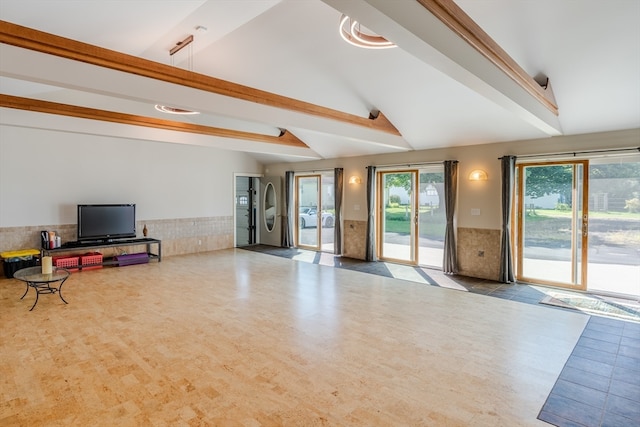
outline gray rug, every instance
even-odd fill
[[[560,292],[548,292],[548,295],[541,300],[540,303],[564,308],[578,310],[593,315],[598,315],[640,322],[640,303],[626,300],[619,300],[611,298]]]

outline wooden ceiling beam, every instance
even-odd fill
[[[399,136],[400,132],[393,125],[383,114],[369,117],[362,117],[246,86],[133,56],[18,25],[5,21],[0,21],[0,42],[14,46],[77,61],[179,85],[268,106],[338,121]]]
[[[0,107],[2,107],[51,114],[130,125],[219,137],[275,144],[293,147],[309,148],[305,143],[286,130],[282,130],[280,135],[276,136],[240,131],[194,124],[167,120],[90,108],[8,95],[0,93]]]

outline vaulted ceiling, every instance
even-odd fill
[[[0,123],[108,136],[209,146],[249,152],[263,162],[291,161],[386,153],[635,128],[640,127],[640,1],[630,0],[599,1],[542,0],[532,1],[494,0],[392,0],[130,0],[92,1],[58,0],[0,0],[0,62]],[[339,36],[339,20],[344,13],[364,24],[365,31],[382,35],[399,47],[380,50],[361,49],[348,44]],[[155,111],[154,104],[198,111],[199,115],[175,116]],[[195,41],[172,56],[168,52],[191,34]],[[477,49],[476,27],[490,55],[484,55]],[[522,71],[525,85],[508,72],[512,68]],[[558,110],[551,108],[531,91],[540,91]],[[491,56],[496,50],[509,60],[504,64]],[[457,22],[443,22],[439,14],[455,17]],[[552,88],[539,89],[548,76]],[[527,79],[539,87],[526,88]]]

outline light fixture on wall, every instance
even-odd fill
[[[360,184],[361,182],[361,178],[355,175],[350,177],[348,183],[351,184]]]
[[[469,180],[472,181],[486,181],[488,178],[487,174],[484,170],[478,169],[472,171],[469,175]]]
[[[360,23],[352,19],[346,15],[341,16],[339,29],[341,37],[348,43],[360,48],[377,49],[395,48],[397,46],[383,37],[372,33],[366,32],[368,29],[363,29]]]

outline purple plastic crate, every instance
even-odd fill
[[[148,263],[149,261],[149,255],[146,253],[139,253],[135,254],[118,255],[115,258],[119,266],[123,266]]]

